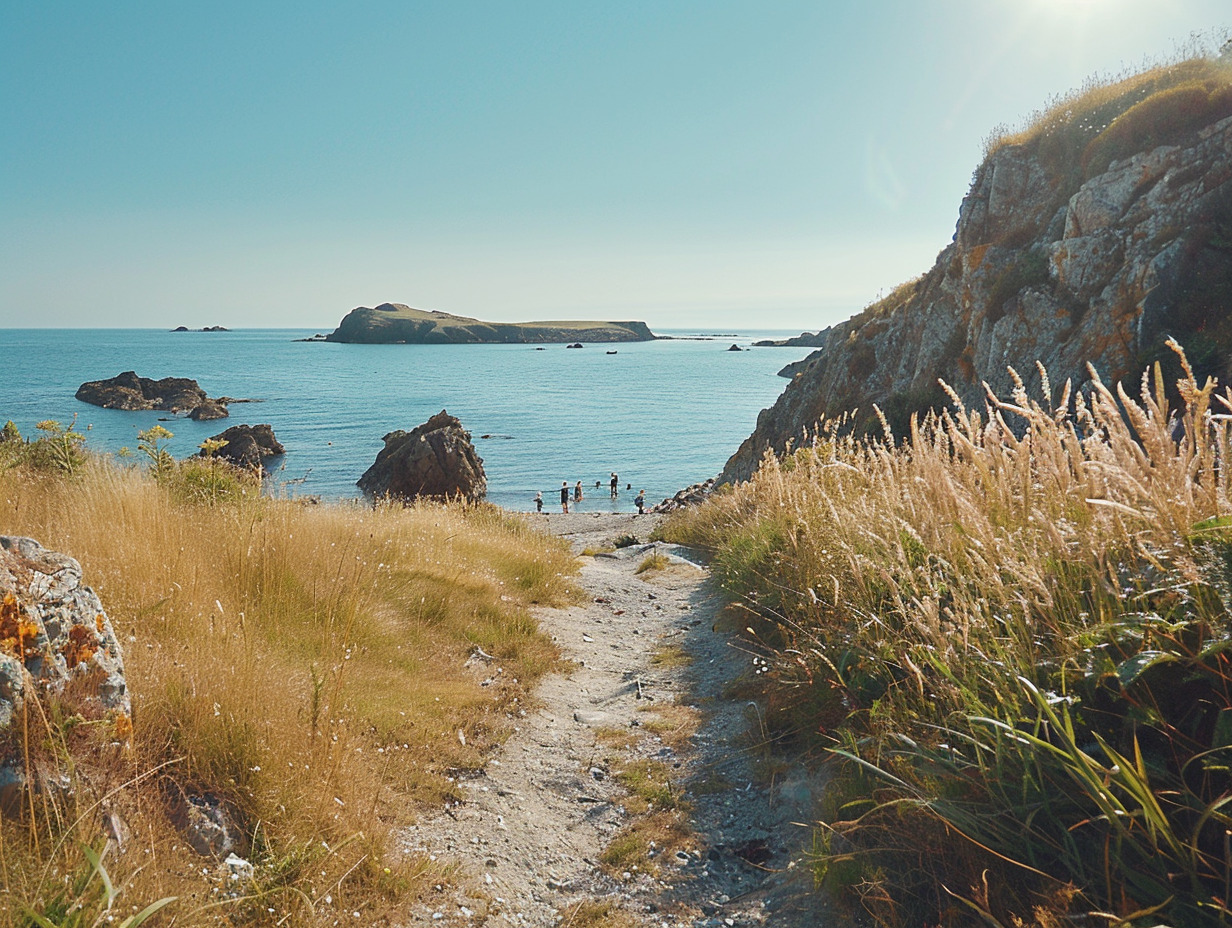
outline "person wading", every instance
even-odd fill
[[[560,500],[563,513],[567,514],[569,511],[569,497],[570,493],[567,481],[562,481],[562,486],[560,490]]]

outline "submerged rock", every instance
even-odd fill
[[[423,497],[444,499],[460,497],[473,502],[486,494],[486,478],[482,462],[471,441],[470,433],[463,429],[459,420],[443,410],[409,433],[399,430],[383,436],[385,445],[373,464],[356,483],[365,494],[378,498],[387,496],[407,500]]]

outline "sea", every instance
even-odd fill
[[[248,329],[225,332],[174,332],[144,329],[0,329],[0,424],[11,418],[25,436],[37,435],[35,423],[51,418],[87,434],[87,447],[100,452],[136,451],[138,432],[160,423],[174,434],[167,448],[179,458],[194,454],[201,442],[235,423],[268,423],[288,451],[272,463],[271,492],[333,500],[360,497],[356,481],[383,448],[382,436],[396,429],[410,430],[444,408],[469,430],[486,469],[489,501],[510,510],[533,510],[535,492],[543,491],[546,508],[557,512],[561,482],[584,485],[580,511],[634,511],[633,497],[643,489],[649,505],[716,474],[755,426],[758,411],[772,404],[788,383],[776,373],[811,349],[751,347],[752,341],[798,334],[771,330],[661,331],[668,339],[633,343],[591,343],[575,350],[562,345],[358,345],[300,341],[314,330]],[[109,378],[129,369],[153,380],[169,376],[195,378],[208,395],[258,400],[230,406],[231,418],[201,423],[159,411],[137,412],[103,409],[74,399],[82,382]],[[612,471],[620,477],[620,496],[613,501],[608,488]]]

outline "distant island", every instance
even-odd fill
[[[320,340],[332,342],[378,344],[400,343],[413,344],[524,343],[622,342],[655,340],[655,336],[643,321],[542,321],[518,323],[487,322],[437,311],[423,311],[403,304],[385,303],[374,308],[359,307],[349,312],[334,331]]]

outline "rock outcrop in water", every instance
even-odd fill
[[[403,304],[385,303],[374,308],[358,307],[346,315],[337,328],[323,340],[333,342],[358,343],[454,344],[467,343],[561,343],[581,341],[598,342],[622,342],[654,340],[654,336],[644,322],[554,321],[518,323],[495,323],[433,311],[418,310]]]
[[[22,537],[0,536],[0,806],[10,808],[27,782],[24,758],[17,756],[7,735],[27,700],[52,695],[89,722],[111,717],[121,738],[130,728],[130,707],[120,646],[111,624],[96,594],[82,583],[81,565],[71,557],[44,549],[36,540]]]
[[[224,418],[229,415],[227,403],[239,402],[228,397],[210,398],[194,379],[171,377],[155,380],[138,376],[134,371],[127,371],[109,379],[83,383],[76,392],[76,399],[99,407],[132,411],[157,410],[187,413],[193,419],[211,419]]]
[[[375,498],[390,497],[407,500],[423,497],[442,499],[462,498],[473,502],[486,494],[486,478],[482,462],[471,441],[470,433],[463,429],[459,420],[443,410],[409,433],[401,430],[384,435],[385,446],[357,484],[364,493]]]
[[[221,441],[225,444],[219,449],[210,453],[202,451],[199,457],[216,457],[239,467],[256,470],[263,467],[266,459],[285,454],[285,448],[277,439],[270,424],[245,425],[241,424],[230,427],[223,432],[212,437],[209,441]]]
[[[1007,366],[1013,366],[1034,392],[1041,386],[1036,361],[1043,363],[1053,384],[1087,382],[1089,361],[1106,383],[1137,377],[1150,362],[1175,363],[1163,344],[1169,335],[1183,343],[1200,376],[1213,373],[1226,383],[1232,373],[1232,137],[1232,79],[1199,82],[1195,97],[1183,73],[1177,90],[1151,85],[1128,90],[1115,111],[1098,113],[1082,124],[1059,122],[1022,141],[997,148],[978,169],[960,210],[955,236],[926,274],[826,333],[822,348],[784,371],[794,378],[776,404],[759,415],[756,430],[724,467],[722,481],[747,480],[768,448],[780,454],[789,443],[801,443],[820,419],[857,409],[854,428],[877,429],[873,404],[882,408],[898,436],[905,434],[912,413],[949,404],[937,380],[948,382],[968,405],[982,406],[985,382],[1001,396],[1013,387]],[[1217,75],[1222,65],[1193,64]]]

